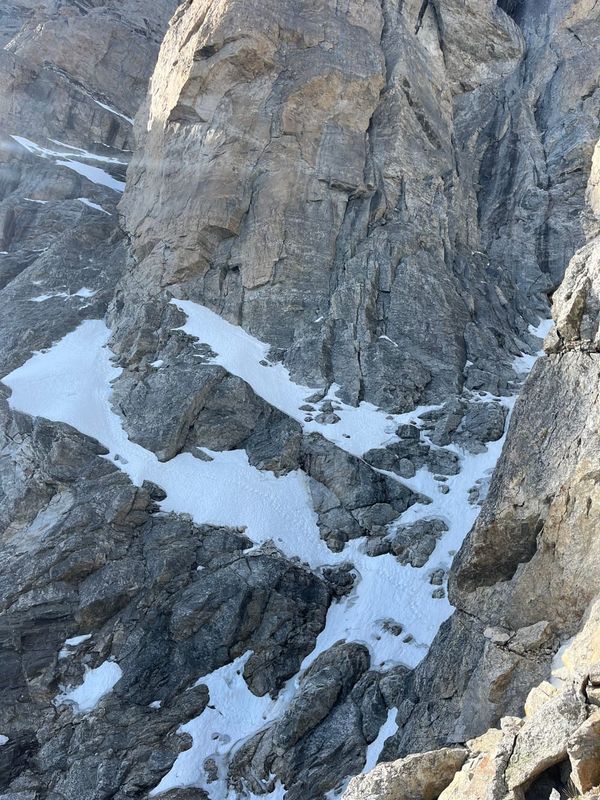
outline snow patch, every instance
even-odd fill
[[[545,355],[544,350],[540,349],[534,354],[523,353],[514,359],[513,364],[513,368],[517,374],[524,375],[529,374],[538,358]],[[528,328],[529,333],[543,341],[554,325],[554,321],[551,319],[541,319],[537,326],[529,325]]]
[[[246,381],[259,396],[302,424],[307,433],[316,431],[351,454],[361,456],[369,449],[380,446],[393,440],[398,425],[411,421],[420,414],[438,406],[423,406],[404,414],[390,415],[372,404],[363,401],[357,408],[343,403],[336,397],[340,387],[333,383],[324,399],[333,401],[336,406],[335,411],[341,420],[334,424],[322,424],[312,420],[306,421],[307,412],[299,409],[317,389],[295,383],[284,364],[268,362],[270,346],[252,336],[240,327],[232,324],[207,308],[191,301],[171,300],[175,305],[186,314],[187,320],[181,329],[209,347],[217,354],[212,361]]]
[[[40,303],[56,297],[63,298],[75,297],[86,298],[94,297],[98,290],[93,290],[86,287],[83,287],[74,293],[64,292],[57,292],[42,294],[28,300],[32,302]]]
[[[60,649],[58,656],[59,660],[62,660],[71,656],[74,654],[74,649],[92,637],[92,634],[86,634],[66,639],[63,645],[67,646]]]
[[[236,796],[234,792],[229,793],[226,782],[227,764],[236,747],[255,732],[280,716],[288,702],[293,679],[274,701],[269,695],[258,697],[250,692],[243,678],[244,667],[252,652],[247,652],[231,663],[198,680],[196,685],[205,684],[209,691],[209,704],[201,715],[180,727],[178,733],[188,733],[194,741],[191,748],[179,754],[171,770],[151,792],[149,796],[155,796],[175,788],[196,787],[204,789],[213,800],[227,800]],[[219,781],[211,782],[205,768],[207,758],[213,762],[210,766],[217,769]],[[271,798],[284,797],[285,793],[271,794]],[[245,794],[248,799],[253,795]]]
[[[76,636],[65,640],[65,645],[75,647],[92,638],[92,634],[85,634],[83,635]]]
[[[5,735],[0,734],[0,746],[2,746],[8,743],[9,739],[10,738]]]
[[[363,768],[363,772],[368,772],[374,768],[382,751],[386,740],[397,732],[398,726],[396,721],[397,715],[397,708],[391,708],[388,712],[387,718],[382,726],[376,739],[368,746],[366,760],[365,764]]]
[[[126,165],[126,163],[117,159],[98,155],[85,150],[61,143],[55,142],[67,148],[67,152],[53,150],[39,145],[23,137],[12,135],[11,138],[33,155],[52,161],[57,165],[66,167],[80,174],[97,185],[103,185],[118,192],[124,192],[125,183],[116,179],[103,169],[83,163],[76,158],[101,162],[108,164]]]
[[[325,627],[301,669],[313,663],[318,654],[340,640],[365,642],[370,651],[372,669],[401,663],[413,667],[423,658],[440,625],[453,611],[447,599],[432,599],[431,572],[447,568],[477,516],[480,508],[469,502],[469,488],[491,474],[504,441],[488,443],[485,453],[473,455],[451,446],[461,460],[461,473],[447,478],[448,494],[441,494],[432,475],[424,468],[404,484],[433,498],[431,505],[412,505],[390,529],[425,518],[442,518],[448,526],[426,566],[419,569],[400,565],[392,555],[366,556],[363,539],[350,541],[342,553],[332,553],[320,538],[304,472],[297,471],[278,478],[250,466],[245,451],[208,452],[213,461],[203,461],[186,452],[162,464],[155,455],[129,440],[110,404],[111,382],[121,373],[111,362],[107,344],[111,333],[102,321],[86,321],[44,353],[35,353],[28,362],[3,379],[13,391],[9,401],[13,409],[67,423],[102,442],[110,451],[108,457],[139,485],[146,479],[162,486],[168,495],[161,505],[162,510],[189,513],[196,522],[245,527],[247,534],[257,546],[274,536],[275,544],[289,557],[297,556],[314,568],[351,561],[358,576],[351,594],[330,606]],[[174,301],[189,316],[183,329],[209,345],[216,354],[214,361],[248,382],[261,397],[303,423],[305,430],[317,430],[355,455],[395,439],[395,431],[400,422],[418,422],[418,415],[432,406],[401,415],[388,415],[366,402],[355,408],[339,403],[333,386],[328,395],[342,420],[334,426],[305,421],[299,407],[314,390],[294,383],[282,364],[263,365],[270,347],[206,309],[188,301]],[[253,696],[242,677],[249,653],[199,680],[210,688],[210,708],[179,729],[192,735],[193,747],[179,755],[172,769],[152,792],[153,796],[175,787],[195,786],[205,788],[213,800],[230,800],[225,778],[227,764],[239,743],[281,715],[298,684],[299,676],[291,679],[276,700]],[[75,702],[79,708],[94,707],[92,687],[104,682],[89,675],[103,668],[117,670],[104,685],[120,677],[120,668],[112,661],[86,674],[84,685],[61,695],[61,702]],[[391,712],[376,741],[368,748],[367,763],[375,762],[385,739],[393,732],[394,720]],[[220,779],[209,784],[204,761],[212,758]],[[282,786],[275,786],[270,796],[275,800],[286,795]],[[511,411],[515,397],[500,401]],[[394,635],[390,621],[402,627],[400,635]]]
[[[121,669],[115,661],[106,661],[93,670],[86,667],[84,681],[80,686],[66,690],[55,698],[55,705],[71,704],[75,706],[76,712],[85,714],[92,711],[103,697],[110,693],[123,674]]]
[[[78,200],[83,204],[90,208],[101,212],[107,215],[111,216],[112,214],[105,209],[100,205],[91,201],[88,199],[83,197],[79,197]]]
[[[131,125],[133,125],[134,121],[133,119],[127,116],[121,112],[110,106],[97,100],[93,100],[97,105],[115,115],[121,118],[127,122]]]

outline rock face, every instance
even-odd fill
[[[128,362],[136,363],[158,344],[153,324],[166,291],[202,301],[266,341],[302,382],[341,385],[341,396],[351,402],[366,399],[394,410],[407,410],[420,401],[438,401],[466,386],[499,392],[512,380],[511,355],[523,350],[527,319],[544,308],[525,292],[534,281],[539,293],[557,281],[533,253],[517,275],[504,240],[529,237],[515,218],[513,202],[541,209],[547,205],[548,190],[524,184],[509,200],[514,163],[497,173],[490,165],[496,158],[486,128],[516,150],[513,115],[528,116],[523,136],[541,152],[540,134],[523,100],[496,100],[515,94],[526,46],[518,26],[493,3],[404,3],[401,10],[375,0],[348,3],[342,11],[335,3],[264,3],[230,0],[218,3],[183,3],[163,42],[122,207],[139,264],[125,287],[130,301],[116,318],[118,347]],[[496,218],[497,205],[518,229],[505,232]],[[589,164],[592,143],[582,136],[580,159]],[[194,163],[183,175],[180,163]]]
[[[183,0],[14,0],[0,8],[0,473],[0,800],[183,800],[270,797],[402,800],[547,800],[574,787],[591,798],[600,783],[600,696],[598,486],[599,469],[600,157],[598,149],[600,7],[592,0]],[[555,326],[539,355],[550,298]]]

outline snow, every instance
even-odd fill
[[[158,700],[156,701],[152,701],[149,705],[149,707],[155,710],[156,710],[160,709],[162,705],[162,701]]]
[[[396,721],[397,715],[397,708],[392,708],[388,710],[387,718],[382,726],[376,739],[368,746],[366,760],[365,764],[363,768],[363,772],[368,772],[374,768],[381,753],[386,740],[397,732],[398,726]]]
[[[117,180],[107,172],[97,167],[95,167],[72,160],[59,160],[55,162],[58,165],[64,166],[78,173],[97,185],[103,185],[118,192],[123,192],[125,188],[125,182]]]
[[[124,191],[125,183],[116,179],[103,169],[83,163],[77,159],[91,160],[111,164],[126,165],[126,163],[117,159],[92,153],[82,149],[51,140],[65,148],[67,152],[55,150],[41,146],[30,140],[20,136],[13,135],[10,137],[30,153],[38,157],[52,160],[55,164],[66,167],[82,175],[95,184],[102,185],[119,192]]]
[[[258,697],[250,692],[242,676],[244,666],[252,652],[247,652],[231,663],[216,670],[211,674],[200,679],[196,685],[205,684],[209,691],[209,704],[202,714],[179,728],[180,733],[188,733],[194,741],[191,748],[179,754],[171,770],[151,792],[149,796],[155,796],[177,787],[202,787],[213,800],[226,800],[230,796],[227,790],[225,779],[227,759],[238,744],[279,716],[288,703],[292,681],[274,701],[270,696]],[[206,758],[212,758],[217,766],[220,781],[209,784],[203,765]]]
[[[130,124],[133,125],[134,121],[133,119],[120,112],[114,108],[108,105],[97,100],[93,100],[97,105],[115,115],[122,118]]]
[[[530,325],[528,329],[531,334],[539,338],[544,339],[548,334],[551,330],[554,325],[554,322],[552,318],[546,319],[540,319],[540,320],[537,326]]]
[[[27,197],[22,198],[26,201],[38,204],[44,205],[48,203],[50,201],[44,200],[40,200]]]
[[[539,357],[544,357],[544,352],[542,348],[534,354],[523,353],[514,359],[513,363],[513,367],[518,374],[523,375],[528,374]],[[529,325],[528,328],[529,333],[543,341],[552,328],[554,323],[552,319],[541,319],[537,326]]]
[[[155,455],[129,440],[110,404],[110,383],[121,372],[110,363],[110,353],[106,348],[110,333],[104,322],[88,320],[45,353],[36,352],[28,362],[2,380],[14,391],[9,401],[11,406],[31,414],[71,424],[82,432],[99,440],[110,450],[110,457],[139,486],[146,478],[163,487],[168,496],[161,504],[163,510],[189,513],[199,523],[247,527],[247,534],[257,545],[271,539],[289,556],[296,555],[314,567],[328,562],[332,555],[318,534],[315,514],[310,503],[306,476],[298,470],[281,477],[259,470],[249,465],[246,451],[208,452],[213,461],[201,461],[189,453],[183,453],[165,463],[159,462]]]
[[[65,645],[75,647],[92,638],[92,634],[85,634],[83,635],[76,636],[65,640]]]
[[[61,648],[58,656],[59,660],[69,657],[74,654],[74,649],[92,637],[92,634],[86,634],[66,639],[64,643],[65,647]]]
[[[0,746],[2,746],[8,743],[9,739],[10,738],[5,735],[0,734]]]
[[[87,198],[79,197],[78,200],[83,204],[92,209],[97,210],[105,214],[110,216],[112,214],[109,212],[100,205],[91,201]]]
[[[73,297],[88,298],[92,297],[97,294],[97,290],[93,290],[86,287],[83,287],[72,294],[68,292],[55,292],[42,294],[30,299],[30,302],[40,303],[56,297],[65,298]]]
[[[576,638],[577,633],[564,642],[555,654],[551,664],[551,677],[548,679],[550,684],[559,689],[564,689],[567,681],[570,676],[570,669],[564,657]]]
[[[86,667],[84,681],[80,686],[66,690],[55,698],[55,705],[73,704],[77,712],[84,714],[92,711],[103,697],[110,693],[123,674],[121,669],[115,661],[106,661],[93,670]]]
[[[439,493],[439,484],[425,468],[403,483],[433,499],[430,505],[415,504],[390,529],[425,518],[442,518],[448,526],[427,564],[421,569],[400,565],[392,555],[369,557],[364,552],[364,540],[351,540],[342,553],[333,554],[320,538],[305,476],[300,470],[281,477],[252,468],[244,451],[207,452],[213,460],[203,461],[186,452],[162,464],[155,455],[129,440],[110,404],[111,383],[121,372],[112,363],[107,344],[111,333],[102,321],[88,320],[45,352],[34,353],[30,360],[3,379],[13,392],[9,400],[13,409],[67,423],[102,442],[110,451],[108,457],[138,485],[147,479],[163,487],[167,495],[161,510],[189,513],[196,522],[246,527],[246,533],[256,546],[270,539],[289,557],[297,556],[313,568],[352,561],[358,578],[350,595],[330,606],[325,627],[301,668],[309,666],[321,652],[340,640],[364,642],[369,648],[373,669],[403,664],[413,668],[423,657],[442,623],[453,611],[447,599],[432,599],[431,572],[447,568],[479,513],[479,506],[468,503],[470,487],[490,477],[504,441],[488,443],[486,453],[472,454],[452,446],[460,459],[461,471],[447,479],[448,494]],[[333,386],[328,395],[342,420],[334,426],[305,421],[299,407],[314,390],[294,383],[283,364],[263,366],[269,347],[206,309],[188,301],[173,301],[188,315],[183,329],[212,348],[215,362],[247,381],[260,396],[302,422],[306,431],[316,430],[355,454],[393,440],[399,422],[414,421],[431,405],[402,415],[388,415],[366,402],[355,409],[338,401]],[[241,677],[248,653],[198,681],[209,686],[211,707],[179,729],[192,735],[193,747],[179,755],[172,769],[152,792],[154,796],[175,787],[196,786],[205,788],[212,800],[229,800],[225,768],[236,746],[282,713],[298,685],[299,676],[292,678],[276,699],[254,697]],[[81,711],[92,708],[121,675],[115,662],[107,663],[87,673],[83,685],[60,696],[60,702],[74,702]],[[395,730],[392,711],[367,754],[367,765],[375,762],[387,737]],[[202,766],[206,757],[214,757],[221,779],[210,784]],[[473,395],[473,401],[501,401],[511,413],[515,399]],[[399,637],[383,628],[389,620],[404,626]],[[286,791],[277,785],[270,796],[280,800]],[[111,674],[95,675],[104,668]]]
[[[307,433],[316,431],[351,454],[360,456],[369,449],[380,446],[392,440],[399,424],[415,420],[418,415],[438,406],[423,406],[405,414],[389,415],[371,403],[363,402],[357,407],[342,403],[336,396],[340,387],[333,383],[324,399],[333,402],[335,412],[341,420],[334,424],[321,424],[314,421],[305,421],[307,414],[299,409],[318,388],[303,386],[292,381],[288,369],[280,363],[269,363],[267,367],[259,362],[268,361],[269,345],[258,340],[239,327],[228,322],[207,308],[191,301],[172,300],[188,317],[181,329],[210,347],[216,354],[213,363],[218,364],[247,382],[260,397],[301,423]]]

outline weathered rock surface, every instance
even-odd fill
[[[441,793],[449,784],[455,774],[467,758],[467,751],[463,748],[448,748],[408,756],[401,761],[380,764],[370,773],[353,778],[343,796],[345,800],[357,800],[368,797],[378,800],[437,800]]]
[[[528,345],[527,322],[543,307],[528,288],[535,283],[538,296],[557,282],[563,262],[554,253],[541,260],[530,235],[551,237],[545,226],[550,193],[557,208],[557,228],[574,202],[580,209],[586,180],[564,189],[562,167],[547,165],[533,109],[547,85],[568,106],[574,86],[550,85],[554,66],[541,57],[542,22],[532,10],[526,34],[490,0],[482,3],[403,4],[401,9],[377,2],[350,2],[343,12],[331,3],[284,5],[232,0],[206,7],[202,1],[183,5],[174,19],[161,50],[122,207],[139,265],[124,286],[129,303],[115,316],[116,343],[128,363],[135,364],[159,344],[149,322],[170,292],[200,300],[270,343],[296,376],[315,385],[337,381],[346,400],[370,399],[388,408],[408,409],[420,400],[442,400],[465,384],[470,388],[507,392],[513,355]],[[584,120],[578,119],[571,157],[589,168],[593,137],[587,123],[595,107],[592,102]],[[569,13],[556,11],[551,16],[553,46],[581,71],[582,65],[563,32]],[[531,96],[522,89],[523,71],[533,73]],[[252,20],[251,28],[240,38],[239,20]],[[182,172],[181,161],[195,166]],[[552,126],[563,125],[551,114]]]
[[[192,739],[178,728],[209,709],[214,699],[199,679],[245,655],[242,679],[254,697],[285,696],[284,709],[234,745],[232,762],[200,765],[208,776],[221,770],[239,797],[286,789],[289,800],[319,800],[360,771],[392,708],[399,730],[387,739],[376,772],[353,781],[347,796],[444,800],[545,800],[571,777],[582,793],[596,787],[600,696],[598,629],[598,403],[600,158],[592,153],[598,134],[599,10],[593,0],[539,3],[534,0],[345,0],[159,0],[11,0],[0,15],[0,376],[87,320],[107,316],[121,371],[111,398],[130,438],[165,462],[184,452],[209,461],[210,451],[245,450],[250,465],[282,476],[301,469],[321,533],[332,552],[360,546],[372,559],[391,554],[411,571],[426,566],[447,526],[417,490],[426,469],[437,476],[436,496],[447,492],[469,455],[482,454],[505,432],[507,400],[520,381],[515,357],[539,349],[532,331],[552,299],[556,326],[512,416],[509,439],[481,515],[450,573],[450,598],[456,609],[415,671],[394,663],[376,672],[364,641],[341,641],[311,656],[331,604],[345,599],[352,615],[355,566],[341,560],[312,569],[268,543],[256,548],[242,529],[205,525],[159,509],[165,492],[153,483],[135,487],[99,444],[66,425],[10,412],[2,395],[0,421],[0,797],[23,800],[121,800],[148,797]],[[334,384],[346,402],[371,401],[394,413],[433,403],[360,457],[311,432],[212,360],[208,348],[184,333],[172,296],[199,301],[263,340],[300,383],[319,388],[301,409],[334,430],[342,412],[326,390]],[[87,714],[60,698],[105,663],[122,671],[120,678]],[[586,626],[567,651],[560,689],[547,682],[558,645],[579,630],[587,610]],[[429,591],[445,597],[447,562],[423,573]],[[205,790],[183,785],[162,795],[169,800],[197,800]],[[398,636],[408,634],[392,617],[379,622]],[[424,503],[416,523],[397,518]]]

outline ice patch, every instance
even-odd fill
[[[9,739],[10,738],[5,735],[0,734],[0,746],[2,746],[8,743]]]
[[[74,705],[78,713],[87,713],[94,709],[102,698],[110,693],[123,674],[121,669],[115,661],[106,661],[94,669],[86,669],[83,683],[79,686],[65,691],[54,699],[55,705],[70,704]]]
[[[63,298],[75,297],[86,298],[94,297],[98,290],[93,290],[86,287],[83,287],[72,294],[68,292],[57,292],[42,294],[28,300],[32,302],[40,303],[56,297]]]
[[[58,656],[59,660],[62,660],[74,654],[74,649],[92,637],[92,634],[86,634],[66,639],[64,643],[65,647],[60,650]]]
[[[563,690],[570,674],[569,668],[564,659],[565,654],[573,643],[577,635],[577,633],[563,643],[556,653],[551,663],[551,675],[549,679],[549,683],[559,689]]]
[[[545,355],[544,350],[540,349],[534,354],[530,354],[524,353],[513,360],[513,367],[517,374],[524,375],[530,372],[538,358]],[[529,333],[543,341],[553,327],[554,321],[551,319],[541,319],[537,326],[529,325],[528,328]]]
[[[118,192],[123,192],[125,188],[125,182],[117,180],[107,172],[97,167],[95,167],[72,160],[56,160],[55,164],[64,166],[78,173],[97,185],[103,185]]]
[[[397,708],[391,708],[388,712],[387,718],[382,726],[376,739],[368,746],[366,760],[365,764],[363,768],[363,772],[368,772],[374,768],[381,753],[386,740],[397,732],[398,726],[396,721],[397,715]]]
[[[554,325],[554,320],[551,318],[547,319],[540,319],[540,320],[537,326],[529,325],[528,329],[531,334],[543,340],[548,334],[551,330]]]
[[[76,636],[65,640],[65,645],[75,647],[92,638],[92,634],[85,634],[83,635]]]

